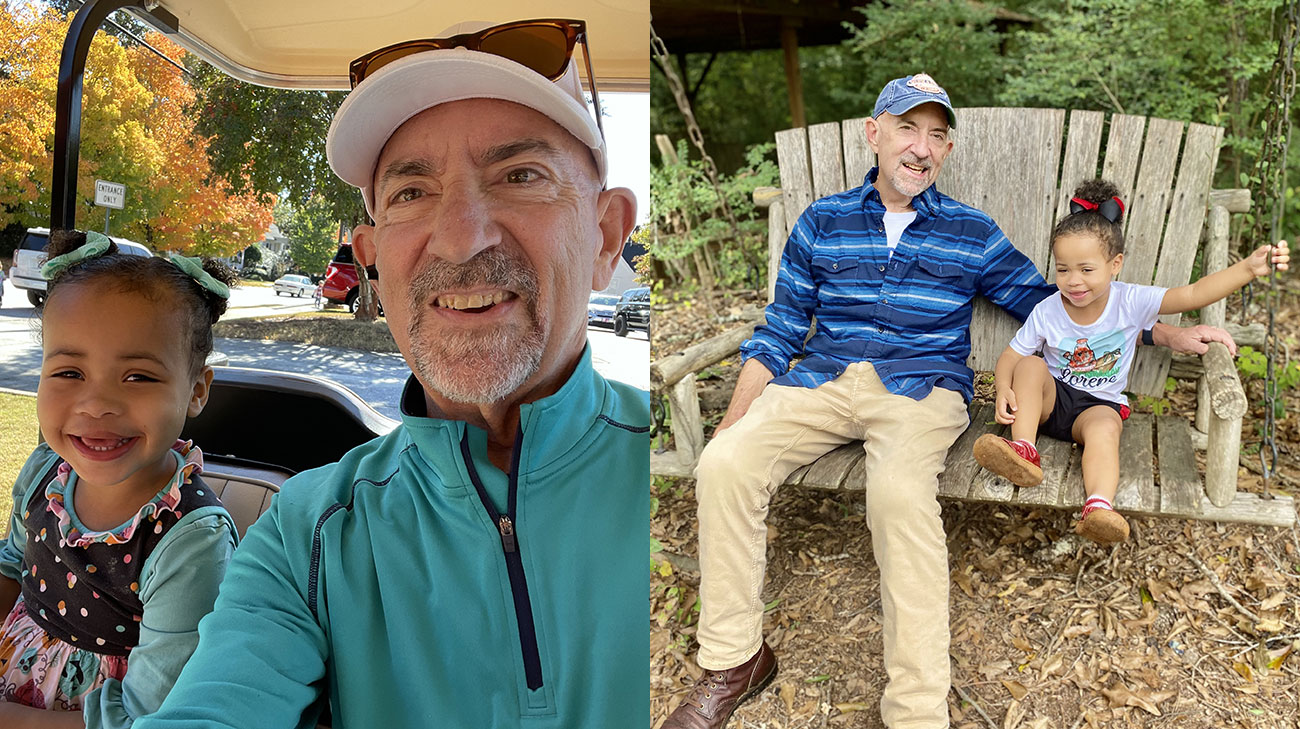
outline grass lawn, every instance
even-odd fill
[[[214,337],[294,342],[324,346],[349,348],[375,352],[395,353],[399,351],[385,322],[381,319],[374,322],[360,322],[345,310],[323,310],[287,316],[280,315],[260,318],[220,321],[213,328]]]
[[[0,393],[0,440],[5,446],[0,452],[0,514],[4,524],[0,528],[0,533],[7,534],[9,517],[12,507],[12,486],[23,464],[37,444],[38,428],[35,397],[5,393]]]

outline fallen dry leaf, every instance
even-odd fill
[[[1149,691],[1136,692],[1121,683],[1117,682],[1108,689],[1103,689],[1101,693],[1106,697],[1111,708],[1127,706],[1139,708],[1155,716],[1162,716],[1157,703],[1173,697],[1176,692],[1170,691],[1159,692]]]
[[[780,686],[779,695],[786,707],[787,715],[793,716],[794,712],[794,702],[796,694],[796,688],[790,683],[784,683]]]
[[[1002,680],[1001,683],[1005,687],[1015,700],[1021,700],[1028,694],[1028,690],[1024,685],[1017,681]]]

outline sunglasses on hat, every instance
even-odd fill
[[[577,43],[582,42],[584,61],[598,128],[603,139],[602,115],[590,58],[585,22],[581,20],[549,19],[534,19],[501,24],[473,32],[446,37],[405,41],[370,52],[352,61],[348,70],[352,89],[383,67],[401,58],[424,51],[460,48],[496,55],[524,66],[553,82],[565,74]]]

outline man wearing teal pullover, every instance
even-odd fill
[[[160,711],[135,727],[312,727],[327,706],[334,727],[617,729],[648,727],[648,404],[645,393],[604,379],[593,370],[585,338],[588,291],[606,287],[635,218],[635,200],[626,188],[604,189],[606,151],[598,123],[586,109],[571,52],[584,29],[566,21],[535,21],[491,28],[461,25],[415,47],[371,53],[353,63],[353,89],[333,120],[326,152],[336,174],[361,189],[374,224],[354,231],[355,257],[375,267],[388,324],[412,372],[401,398],[402,426],[346,455],[341,462],[294,476],[247,535],[231,563],[213,613],[201,622],[199,647]]]

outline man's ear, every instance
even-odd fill
[[[358,225],[353,229],[352,236],[354,256],[361,265],[367,267],[375,265],[376,251],[373,238],[375,228],[370,225]]]
[[[187,417],[195,417],[201,413],[209,396],[211,384],[214,376],[213,367],[205,365],[200,371],[194,383],[192,394],[187,410]]]
[[[630,189],[620,187],[602,191],[597,199],[598,223],[601,234],[600,246],[596,252],[595,263],[593,268],[592,291],[599,291],[608,286],[621,255],[625,243],[635,227],[637,205],[635,196]]]
[[[880,128],[880,124],[878,120],[871,117],[865,118],[865,128],[867,141],[873,152],[878,154]]]

